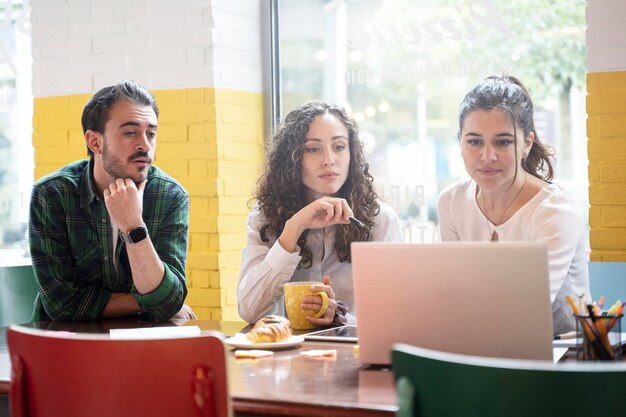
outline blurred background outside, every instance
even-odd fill
[[[576,190],[583,204],[587,204],[587,171],[585,93],[586,52],[585,45],[585,0],[472,0],[316,0],[279,0],[279,25],[282,116],[306,101],[320,99],[343,105],[359,123],[361,136],[368,150],[370,163],[379,195],[396,209],[402,220],[406,240],[413,242],[438,241],[436,198],[443,187],[466,176],[457,139],[459,103],[471,87],[488,75],[507,74],[519,77],[529,90],[534,101],[536,125],[539,137],[556,149],[556,182]]]
[[[399,0],[279,0],[279,32],[281,117],[297,106],[309,100],[320,99],[343,105],[360,124],[361,139],[365,142],[378,193],[400,214],[407,242],[429,242],[438,240],[436,203],[438,194],[445,185],[466,176],[457,141],[457,108],[465,93],[486,75],[507,73],[519,77],[529,89],[535,103],[538,137],[556,148],[556,182],[576,190],[583,204],[587,203],[587,170],[585,117],[585,0],[577,0]],[[29,196],[33,181],[31,44],[28,0],[0,1],[0,265],[28,262],[27,226]]]

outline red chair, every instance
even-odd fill
[[[225,349],[220,333],[206,332],[199,336],[155,339],[111,340],[108,335],[76,334],[17,327],[10,327],[6,333],[12,365],[12,378],[10,403],[11,417],[86,417],[137,416],[226,417],[232,414],[227,389]]]

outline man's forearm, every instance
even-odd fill
[[[164,266],[155,249],[149,236],[142,241],[135,243],[130,243],[126,245],[130,265],[132,273],[134,286],[139,293],[143,295],[151,292],[158,288],[162,281],[165,273]]]

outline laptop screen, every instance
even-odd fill
[[[483,356],[525,359],[552,360],[552,339],[553,335],[546,246],[542,244],[526,242],[452,242],[429,244],[370,242],[354,242],[352,246],[353,275],[361,362],[371,364],[390,364],[390,349],[393,344],[400,342],[441,351]]]

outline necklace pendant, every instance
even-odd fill
[[[498,232],[494,230],[491,236],[490,242],[491,240],[491,242],[495,242],[499,241],[499,237],[497,233]]]

